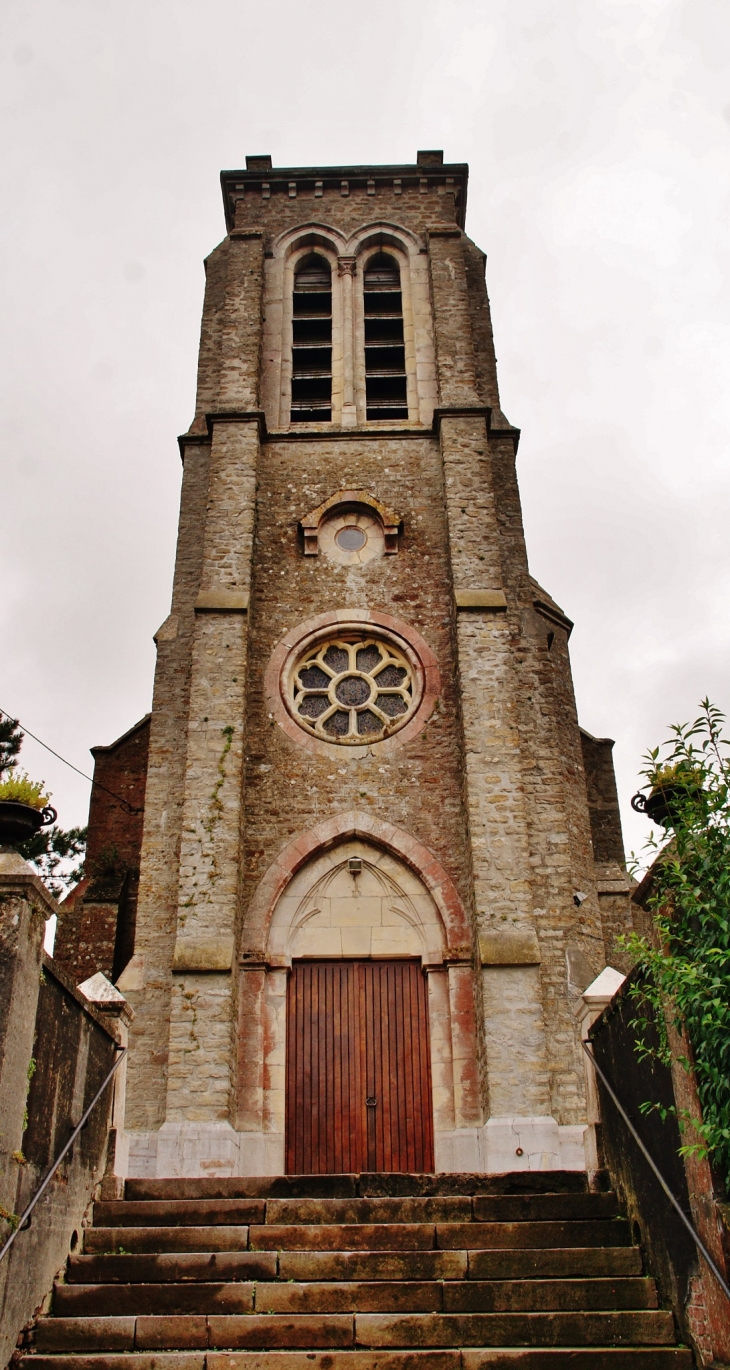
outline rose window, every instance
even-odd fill
[[[407,657],[391,643],[381,639],[358,634],[357,638],[331,638],[309,648],[298,661],[290,677],[290,707],[298,723],[313,735],[329,741],[348,744],[379,740],[400,728],[413,713],[417,704],[415,672]]]

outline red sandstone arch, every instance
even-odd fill
[[[466,913],[453,881],[432,852],[414,837],[389,823],[363,812],[347,811],[322,822],[298,836],[285,846],[265,873],[255,892],[247,913],[241,955],[244,963],[252,958],[265,960],[269,928],[276,903],[297,871],[313,856],[349,838],[358,837],[372,842],[397,856],[421,879],[434,900],[444,926],[447,959],[460,961],[471,960],[471,935]]]

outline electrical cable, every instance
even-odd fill
[[[127,801],[94,778],[87,775],[81,771],[35,735],[16,718],[0,707],[0,715],[5,717],[19,727],[24,734],[30,737],[51,754],[90,783],[117,800],[131,814],[138,814],[144,812],[143,808],[133,806]]]

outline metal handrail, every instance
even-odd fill
[[[0,1262],[3,1259],[13,1244],[16,1238],[26,1225],[33,1210],[87,1121],[97,1103],[102,1096],[127,1053],[127,1047],[120,1050],[111,1069],[65,1145],[43,1180],[38,1190],[18,1220],[17,1225],[0,1250]]]
[[[616,1107],[662,1188],[718,1282],[726,1297],[730,1300],[730,1289],[710,1254],[666,1182],[614,1091],[609,1081],[584,1040],[581,1044]]]

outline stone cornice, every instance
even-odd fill
[[[464,163],[448,164],[412,164],[330,167],[276,168],[260,165],[250,170],[222,170],[220,177],[228,233],[234,228],[236,199],[248,192],[261,194],[264,190],[267,198],[280,194],[288,199],[292,182],[300,194],[313,193],[320,195],[329,191],[341,196],[343,181],[347,186],[347,195],[356,190],[368,191],[368,183],[385,188],[397,181],[401,192],[407,187],[420,188],[424,180],[437,190],[454,193],[457,219],[460,231],[464,227],[466,210],[468,182],[468,165]]]
[[[505,438],[511,440],[516,453],[521,429],[503,423],[492,425],[493,406],[478,403],[473,405],[447,406],[434,408],[432,427],[377,427],[370,425],[359,427],[327,427],[268,430],[264,410],[238,411],[213,411],[205,414],[206,433],[190,430],[177,438],[182,461],[184,461],[186,447],[210,444],[214,425],[220,423],[258,423],[260,442],[305,441],[334,441],[358,439],[394,439],[422,438],[440,434],[443,419],[469,417],[485,417],[489,438]],[[496,409],[496,414],[503,418],[500,411]]]
[[[554,606],[547,603],[543,600],[539,598],[533,598],[533,606],[537,613],[542,617],[564,629],[569,637],[574,626],[573,622],[565,615]]]

